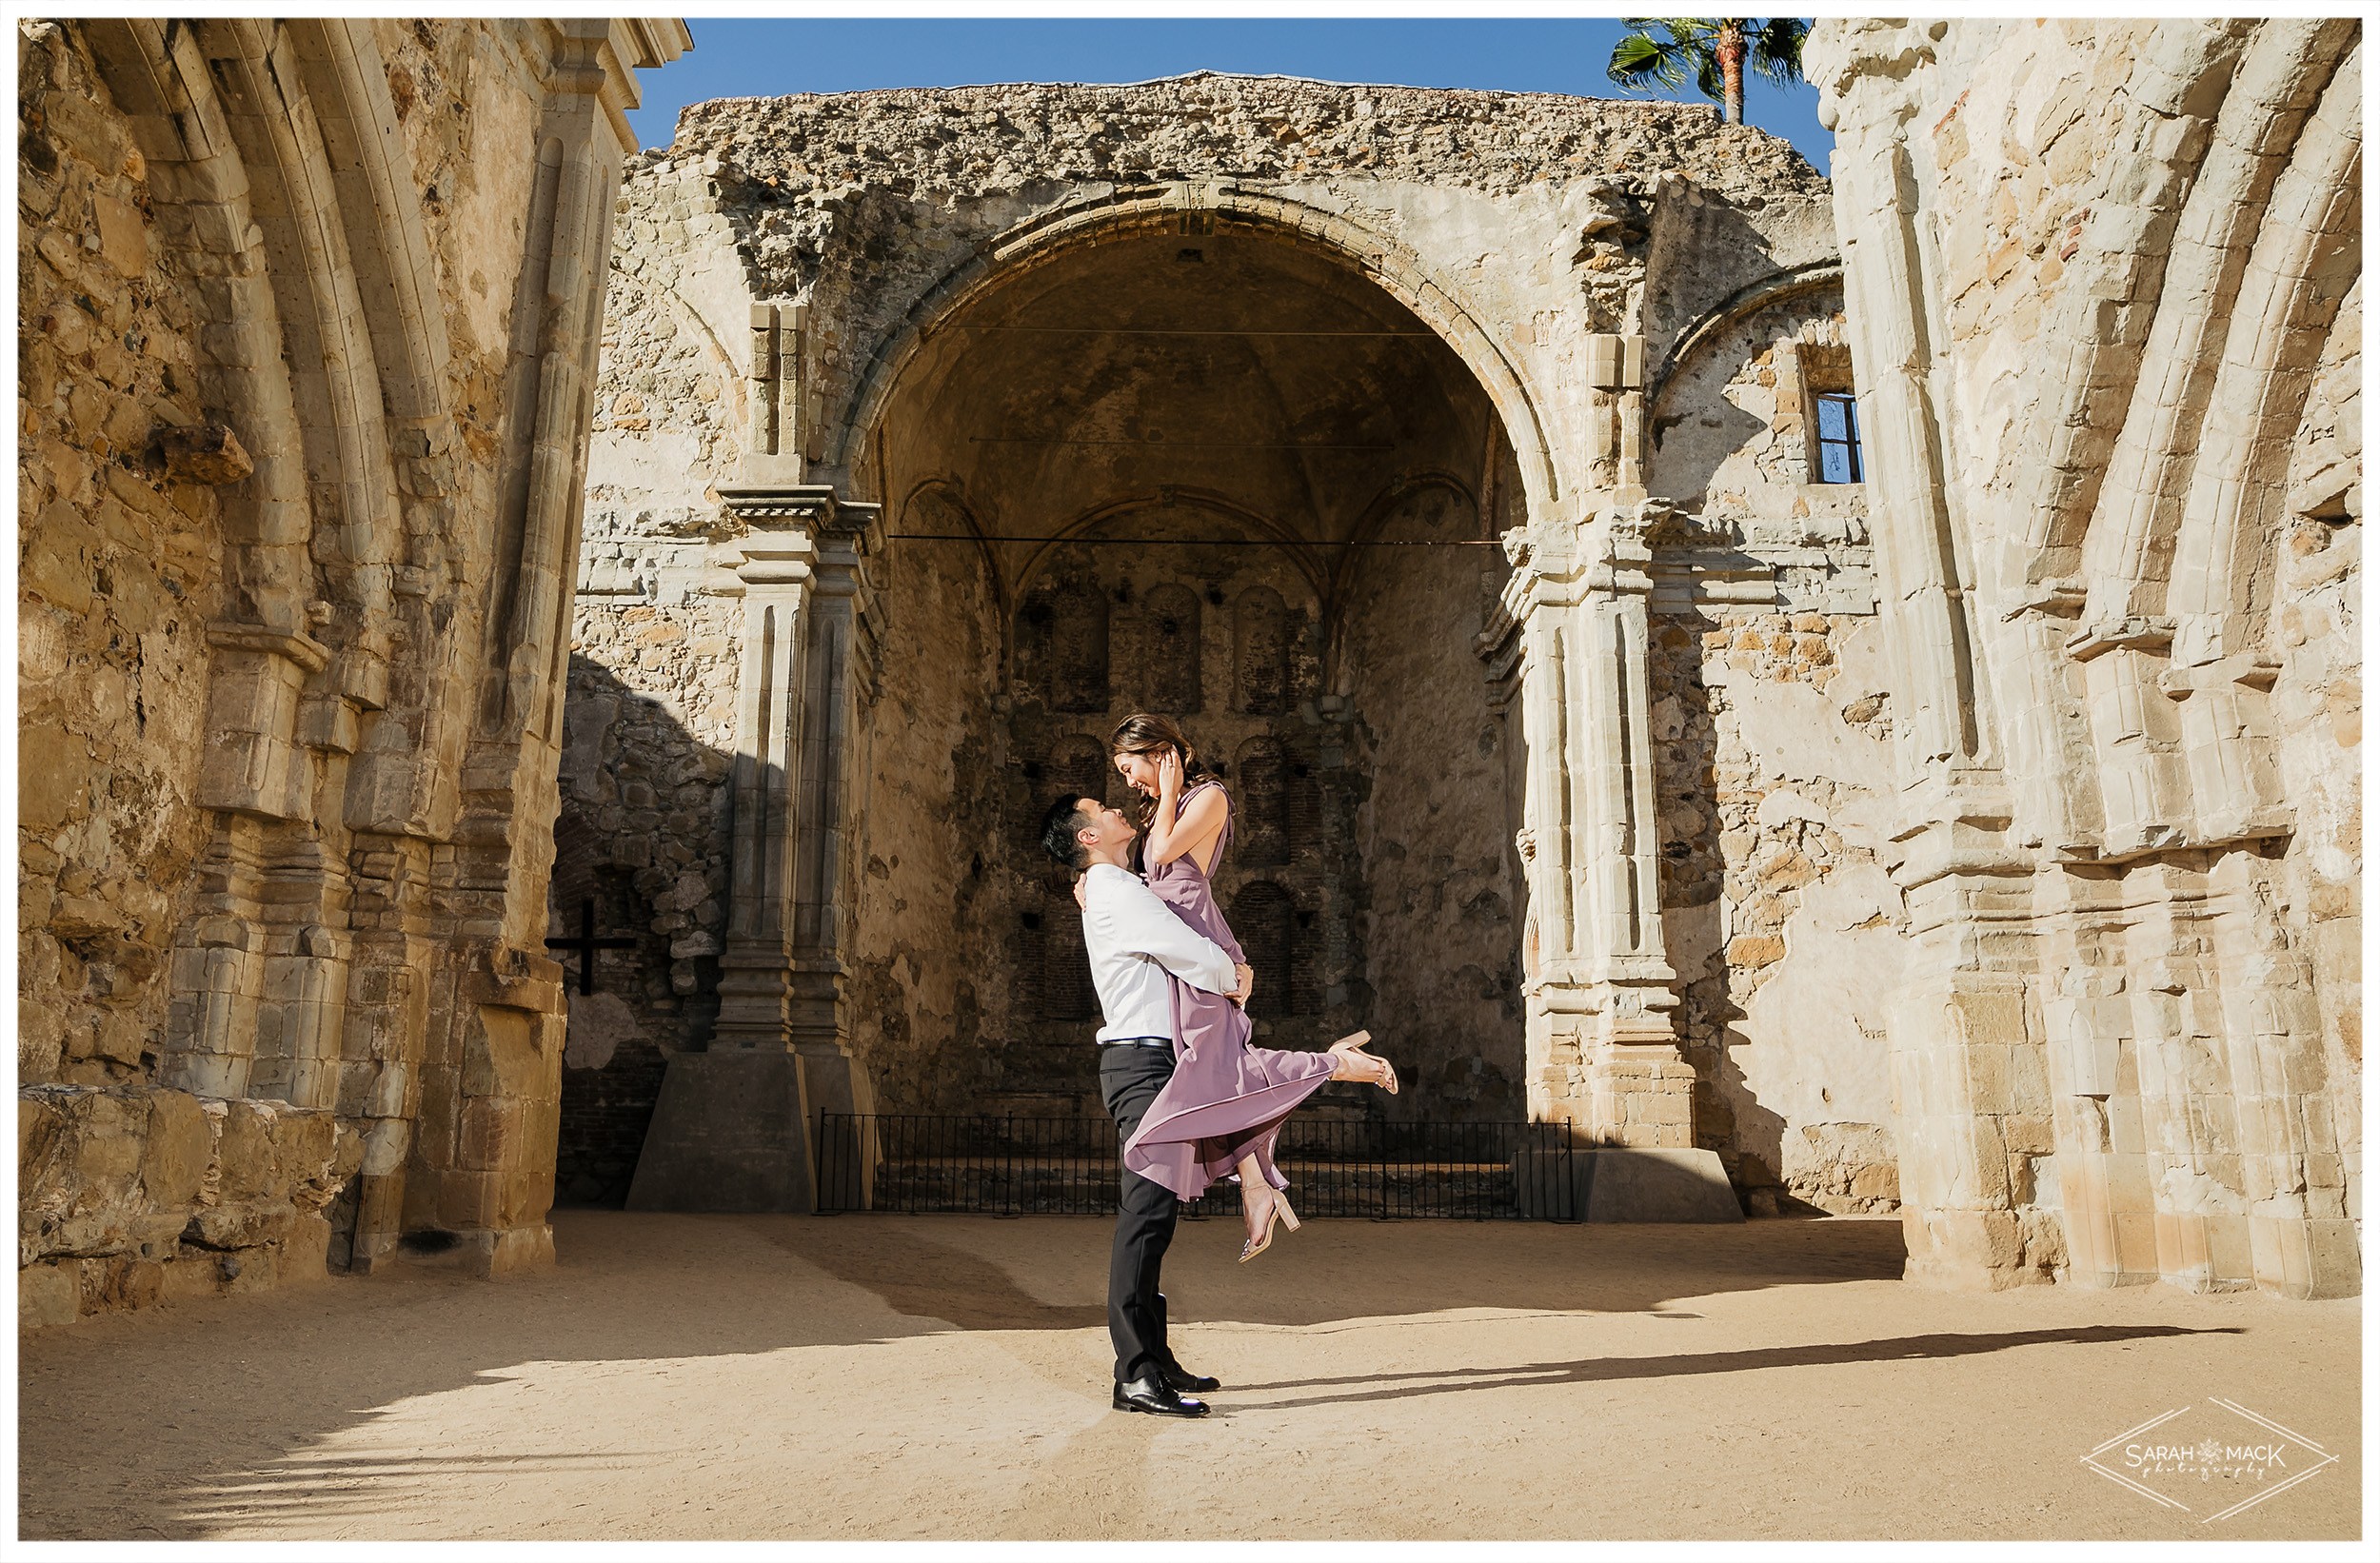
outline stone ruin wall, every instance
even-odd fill
[[[1898,857],[1889,783],[1891,713],[1862,485],[1819,483],[1807,397],[1815,389],[1850,390],[1839,283],[1822,264],[1770,303],[1755,303],[1678,356],[1652,400],[1648,485],[1693,518],[1655,537],[1656,579],[1653,636],[1657,685],[1651,715],[1660,780],[1664,920],[1680,991],[1679,1030],[1697,1073],[1696,1140],[1717,1151],[1754,1215],[1797,1209],[1872,1215],[1897,1208],[1897,1161],[1882,1008],[1896,977],[1905,919],[1888,870]]]
[[[1414,1100],[1387,1105],[1417,1116],[1467,1121],[1517,1119],[1526,1116],[1518,950],[1524,907],[1515,846],[1521,739],[1509,705],[1483,677],[1475,646],[1494,616],[1505,564],[1484,549],[1372,549],[1349,576],[1347,622],[1338,655],[1349,759],[1368,782],[1349,845],[1364,884],[1361,939],[1368,1002],[1363,1017],[1397,1061]],[[1377,534],[1386,541],[1442,541],[1517,524],[1517,475],[1505,465],[1490,496],[1497,513],[1482,523],[1474,505],[1446,490],[1427,490],[1402,500]]]
[[[1878,451],[1874,515],[1911,586],[1885,626],[1902,652],[1894,712],[1912,856],[1903,996],[1887,1020],[1904,1122],[1901,1178],[1914,1276],[1997,1285],[2053,1277],[2333,1296],[2360,1290],[2360,24],[2339,18],[1819,24],[1807,58],[1829,124],[1861,405]],[[1964,630],[1940,616],[1940,581],[1961,586]],[[1893,368],[1914,355],[1934,367],[1921,388]]]
[[[585,595],[575,614],[562,770],[564,799],[550,898],[553,938],[578,938],[590,901],[599,937],[635,937],[635,949],[599,951],[592,993],[569,983],[556,1197],[580,1202],[616,1197],[627,1187],[664,1063],[662,1046],[699,1043],[715,1015],[716,957],[724,945],[727,790],[740,616],[730,601],[691,598],[659,605]]]
[[[985,1030],[985,1016],[1048,1013],[1051,983],[1079,989],[1080,942],[1050,945],[1073,912],[1062,882],[1044,869],[1032,832],[1062,753],[1078,784],[1124,801],[1100,748],[1114,719],[1157,700],[1152,663],[1136,649],[1145,581],[1177,574],[1163,556],[1136,554],[1114,583],[1110,702],[1095,714],[1051,708],[1029,653],[1013,691],[1002,682],[1001,616],[968,551],[910,543],[885,557],[879,588],[888,636],[925,625],[914,647],[887,650],[867,735],[871,798],[863,839],[855,1042],[887,1111],[1092,1111],[1077,1089],[1081,1005],[1012,1037]],[[1293,763],[1315,767],[1313,810],[1279,866],[1233,861],[1218,883],[1226,905],[1254,882],[1286,882],[1310,919],[1330,875],[1361,886],[1366,862],[1395,861],[1375,892],[1401,898],[1393,938],[1328,924],[1301,929],[1293,971],[1266,961],[1266,979],[1301,988],[1300,1014],[1259,1019],[1280,1045],[1318,1045],[1370,1014],[1423,1016],[1411,1040],[1438,1106],[1478,1101],[1494,1117],[1517,1112],[1517,1024],[1502,732],[1474,649],[1495,584],[1475,550],[1391,555],[1378,569],[1378,603],[1345,631],[1353,694],[1319,699],[1320,627],[1306,605],[1287,720]],[[595,895],[600,934],[638,937],[639,948],[599,956],[597,994],[570,993],[572,1040],[565,1050],[563,1197],[607,1201],[623,1195],[657,1089],[663,1053],[707,1038],[724,920],[725,773],[731,745],[738,606],[702,564],[701,542],[672,549],[639,535],[625,472],[600,460],[578,612],[551,917],[555,938],[577,936],[582,896]],[[1185,720],[1239,786],[1248,743],[1277,724],[1236,712],[1231,603],[1253,588],[1296,600],[1300,586],[1258,557],[1200,574],[1206,691]],[[1428,493],[1385,523],[1389,535],[1475,530],[1469,506]],[[1452,984],[1415,966],[1422,945],[1442,964],[1451,940],[1483,941],[1455,965]],[[1405,666],[1438,672],[1394,704],[1370,700],[1370,681],[1413,678]],[[930,491],[908,510],[904,530],[954,530]],[[1412,636],[1407,612],[1453,616],[1437,641]],[[1435,751],[1443,722],[1469,735],[1457,766]],[[1382,788],[1411,814],[1383,814],[1371,801]],[[641,344],[640,323],[622,321],[619,341]]]
[[[1883,869],[1886,824],[1871,788],[1890,723],[1859,497],[1812,483],[1798,366],[1841,360],[1840,293],[1817,283],[1711,329],[1712,308],[1747,286],[1825,269],[1834,245],[1822,181],[1767,137],[1718,129],[1704,112],[1625,104],[1195,77],[1165,89],[1016,88],[709,103],[687,110],[673,148],[634,160],[622,194],[590,485],[564,826],[630,774],[666,775],[719,748],[715,712],[734,683],[734,655],[694,629],[699,577],[722,514],[707,485],[733,475],[748,416],[738,333],[749,297],[806,300],[803,420],[813,462],[862,366],[926,289],[983,239],[1089,183],[1226,174],[1282,183],[1426,239],[1432,202],[1501,200],[1532,222],[1574,211],[1578,181],[1597,189],[1562,255],[1577,308],[1607,329],[1642,311],[1656,357],[1703,326],[1672,392],[1682,425],[1659,430],[1650,485],[1711,518],[1665,553],[1678,572],[1729,570],[1749,584],[1727,603],[1680,585],[1656,602],[1655,693],[1682,1033],[1698,1076],[1697,1139],[1720,1153],[1752,1209],[1892,1210],[1895,1152],[1879,1009],[1901,910]],[[1324,988],[1359,983],[1372,1017],[1444,1016],[1415,1078],[1445,1116],[1519,1117],[1518,886],[1508,811],[1520,744],[1472,648],[1504,568],[1474,586],[1419,555],[1337,652],[1350,689],[1307,713],[1339,764],[1410,772],[1406,818],[1348,796],[1335,830],[1370,881]],[[869,737],[876,787],[862,866],[855,1041],[888,1108],[960,1110],[987,1089],[984,1027],[1041,968],[1006,893],[985,883],[991,834],[1018,830],[1049,778],[1028,776],[993,695],[1003,649],[982,571],[911,544],[882,582],[888,632],[959,638],[927,658],[888,650]],[[668,913],[648,901],[664,870],[641,865],[635,968],[621,970],[638,1023],[565,1059],[565,1116],[613,1149],[601,1183],[616,1198],[663,1050],[688,1046],[705,1026],[702,956],[662,956],[718,931],[719,825],[651,837],[605,802],[605,868],[650,845],[705,866],[707,896]],[[1506,302],[1505,339],[1537,340],[1527,299],[1473,262],[1456,280]],[[931,491],[885,518],[888,531],[959,532],[966,520]],[[1388,628],[1407,609],[1448,617],[1452,661]],[[1431,779],[1440,729],[1462,733],[1467,772]],[[611,700],[660,702],[632,740],[608,717]],[[1497,530],[1519,523],[1517,469],[1500,489]],[[1419,698],[1382,705],[1366,692],[1399,679]],[[577,931],[557,874],[554,932]],[[1444,927],[1478,945],[1448,962]],[[1057,726],[1101,732],[1104,717],[1067,717]],[[1669,257],[1647,298],[1647,255]]]
[[[641,24],[20,22],[19,28],[20,1319],[31,1326],[169,1299],[294,1283],[392,1256],[401,1232],[435,1228],[467,1263],[534,1262],[546,1169],[531,1165],[544,1068],[532,1035],[508,1018],[538,1009],[539,925],[506,916],[512,876],[543,887],[538,723],[481,722],[467,778],[459,704],[476,703],[506,456],[501,408],[534,419],[538,397],[506,383],[540,129],[557,63],[588,66],[616,111],[630,69],[675,53]],[[608,111],[587,94],[571,150],[602,188]],[[305,244],[292,235],[291,187],[326,201]],[[308,303],[328,297],[355,310],[326,330]],[[515,807],[535,822],[517,860]]]
[[[387,704],[367,671],[379,646],[334,583],[307,618],[343,695],[308,718],[305,775],[344,777],[359,720],[374,776],[413,773],[482,809],[468,844],[408,825],[359,841],[352,880],[365,919],[200,933],[190,916],[216,826],[200,805],[203,722],[233,653],[206,627],[251,606],[227,533],[249,466],[291,452],[213,439],[206,389],[228,276],[279,266],[261,235],[188,201],[98,81],[87,38],[109,24],[27,24],[20,37],[21,1307],[28,1321],[302,1279],[339,1236],[469,1226],[499,1244],[541,1222],[554,1073],[593,1141],[565,1171],[601,1188],[631,1156],[663,1050],[697,1036],[719,914],[722,704],[733,695],[733,602],[691,591],[747,425],[744,306],[775,295],[813,306],[800,418],[822,479],[864,477],[867,452],[837,446],[860,375],[925,289],[997,229],[1118,181],[1235,179],[1290,190],[1423,249],[1468,226],[1510,235],[1468,253],[1434,252],[1453,286],[1481,302],[1561,445],[1580,434],[1578,331],[1640,330],[1676,385],[1648,412],[1664,920],[1696,1076],[1695,1137],[1720,1154],[1752,1210],[1887,1208],[1898,1197],[1916,1276],[1967,1285],[2069,1276],[2321,1294],[2357,1286],[2360,1215],[2360,254],[2350,181],[2333,177],[2358,144],[2352,22],[1825,24],[1811,48],[1841,136],[1847,308],[1824,290],[1829,191],[1779,145],[1701,110],[1244,79],[722,104],[691,113],[680,149],[631,160],[590,472],[564,771],[575,827],[605,856],[553,891],[549,934],[575,933],[571,890],[608,897],[604,932],[633,928],[564,1041],[556,970],[534,953],[542,739],[525,732],[466,777],[455,750],[424,736],[455,681],[474,683],[474,593],[456,582],[510,588],[460,520],[491,512],[521,167],[488,149],[517,144],[539,123],[504,25],[371,23],[365,119],[396,128],[448,339],[453,406],[393,443],[406,543]],[[2217,402],[2189,464],[2231,461],[2259,406],[2266,529],[2219,566],[2249,616],[2232,694],[2200,622],[2112,622],[2092,596],[2092,491],[2169,323],[2229,318],[2228,297],[2293,267],[2278,402]],[[1969,804],[1974,770],[1944,772],[1945,666],[1921,598],[1876,600],[1866,528],[1915,527],[1947,494],[1969,576],[1985,753],[2005,777],[2021,868],[1940,865],[1933,832],[1965,831],[1994,803]],[[1812,495],[1795,381],[1838,372],[1916,299],[1937,346],[1937,482],[1884,463],[1861,494]],[[862,1020],[872,1068],[943,1081],[920,1039],[964,1039],[982,996],[936,984],[914,951],[865,952],[865,981],[911,1005]],[[248,1097],[175,1088],[175,1032],[221,962],[258,1025]],[[2246,204],[2224,308],[2172,257],[2229,220],[2211,191],[2244,168],[2273,194]],[[293,1046],[327,1009],[307,983],[348,980],[338,1089],[287,1100],[325,1060]],[[861,866],[871,917],[912,915],[939,891],[929,850],[876,876]],[[974,736],[885,722],[878,768],[921,775]],[[1416,904],[1495,891],[1409,858],[1378,880]],[[367,1145],[420,1115],[433,1145],[408,1188]],[[337,808],[233,840],[343,849]],[[2246,818],[2219,776],[2287,805],[2283,835],[2223,835]],[[1894,228],[1876,188],[1914,191],[1908,275],[1874,260]],[[462,962],[422,985],[446,922],[467,921],[486,970]],[[1878,184],[1880,128],[1909,127],[1907,169]],[[1406,824],[1355,818],[1362,850],[1385,858]],[[1903,408],[1889,374],[1863,383],[1862,415]],[[919,571],[894,584],[932,601],[962,591]],[[1904,568],[1925,568],[1922,530],[1895,532]],[[1398,745],[1384,724],[1351,736],[1381,759]],[[2244,718],[2210,737],[2203,713],[2234,702]]]
[[[599,936],[638,938],[636,949],[599,954],[595,994],[569,983],[570,1022],[564,1054],[558,1198],[613,1204],[625,1195],[670,1050],[701,1046],[716,1014],[717,961],[726,928],[728,770],[733,747],[742,615],[735,599],[702,592],[704,560],[723,529],[719,512],[688,476],[730,472],[742,442],[745,389],[704,314],[683,296],[699,284],[659,262],[724,220],[692,205],[683,188],[653,197],[624,187],[618,208],[598,366],[561,773],[563,800],[549,912],[555,937],[577,937],[584,900],[594,899]]]
[[[1200,74],[1126,87],[1012,86],[714,100],[684,110],[672,145],[647,171],[698,188],[732,218],[754,297],[804,298],[813,307],[807,402],[819,443],[803,454],[827,459],[824,443],[877,350],[893,337],[916,302],[992,235],[1079,195],[1180,180],[1220,179],[1307,196],[1387,233],[1477,221],[1482,228],[1529,229],[1512,254],[1472,250],[1455,280],[1506,307],[1551,264],[1565,272],[1559,333],[1620,330],[1640,290],[1646,200],[1663,170],[1746,206],[1766,228],[1795,206],[1823,215],[1825,182],[1787,145],[1748,127],[1724,127],[1713,109],[1517,93],[1342,86],[1301,79]],[[1523,308],[1505,323],[1517,338],[1557,347]]]
[[[2271,691],[2275,760],[2298,826],[2282,864],[2289,904],[2303,911],[2295,938],[2314,970],[2328,975],[2317,989],[2325,1043],[2339,1092],[2350,1104],[2359,1099],[2365,1063],[2360,1001],[2361,764],[2360,497],[2360,278],[2344,298],[2320,359],[2291,456],[2286,488],[2301,505],[2283,537],[2271,587],[2273,645],[2281,664]]]
[[[581,993],[573,956],[563,1066],[558,1199],[615,1204],[625,1197],[670,1052],[703,1045],[716,1015],[717,962],[726,930],[728,787],[744,618],[737,599],[709,591],[708,560],[726,527],[707,485],[733,469],[745,413],[744,387],[712,322],[684,296],[701,297],[699,278],[664,262],[724,223],[683,186],[654,194],[625,184],[619,195],[598,364],[561,770],[562,801],[548,913],[554,938],[577,937],[585,900],[595,900],[598,936],[639,940],[636,948],[600,953],[593,995]]]
[[[361,1142],[325,1109],[212,1099],[156,1088],[174,930],[188,915],[210,821],[193,797],[207,737],[208,624],[223,616],[222,507],[217,485],[167,471],[155,426],[201,426],[202,318],[155,224],[145,159],[81,40],[55,25],[20,30],[19,297],[19,850],[20,1315],[29,1325],[322,1275],[329,1230],[320,1212],[361,1159]]]
[[[145,160],[124,117],[112,110],[87,49],[55,26],[20,35],[19,482],[20,902],[17,1074],[25,1083],[106,1087],[148,1080],[171,990],[160,979],[208,825],[192,796],[205,738],[208,623],[222,611],[221,505],[216,487],[142,469],[155,424],[200,425],[198,317],[153,230]]]
[[[930,656],[887,646],[863,774],[871,778],[871,801],[863,830],[859,922],[864,937],[854,957],[854,1043],[888,1112],[991,1111],[987,1091],[1025,1083],[1004,1076],[985,1049],[1005,1040],[996,1023],[1049,965],[1009,902],[1030,894],[1030,909],[1046,917],[1038,880],[1018,883],[1009,863],[1030,853],[1041,785],[1015,763],[995,692],[1002,689],[1002,617],[979,554],[967,544],[910,544],[886,558],[882,596],[889,637],[933,646]],[[929,489],[908,507],[901,529],[947,535],[966,529],[942,496]]]

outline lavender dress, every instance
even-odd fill
[[[1240,1158],[1253,1153],[1271,1186],[1286,1189],[1288,1180],[1273,1165],[1273,1146],[1287,1117],[1330,1078],[1335,1061],[1328,1052],[1279,1051],[1251,1047],[1252,1021],[1230,999],[1201,991],[1177,978],[1170,980],[1175,1029],[1176,1070],[1122,1149],[1123,1167],[1165,1187],[1181,1199],[1196,1199],[1214,1179],[1234,1172]],[[1189,852],[1151,873],[1148,883],[1185,922],[1228,952],[1235,963],[1245,963],[1245,956],[1215,903],[1211,883]],[[1201,791],[1220,784],[1207,780],[1188,788],[1178,801],[1177,815]],[[1214,854],[1219,863],[1231,840],[1229,812]]]

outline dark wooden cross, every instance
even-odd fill
[[[584,996],[594,993],[593,979],[596,952],[601,949],[632,949],[638,947],[640,940],[631,937],[597,938],[595,934],[595,906],[593,898],[583,898],[580,922],[582,930],[576,939],[546,939],[545,947],[578,953],[580,959],[579,990]]]

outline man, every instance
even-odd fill
[[[1101,1097],[1117,1122],[1119,1146],[1128,1139],[1174,1070],[1173,1019],[1167,973],[1206,991],[1244,1000],[1253,974],[1184,922],[1125,865],[1136,829],[1121,812],[1090,798],[1068,798],[1054,803],[1043,818],[1042,845],[1057,861],[1082,875],[1083,936],[1105,1022],[1098,1032]],[[1120,1213],[1111,1254],[1108,1299],[1109,1326],[1116,1355],[1113,1404],[1117,1410],[1182,1416],[1205,1415],[1210,1408],[1181,1392],[1220,1389],[1219,1380],[1191,1374],[1176,1361],[1167,1343],[1164,1300],[1159,1290],[1160,1263],[1177,1226],[1177,1201],[1170,1190],[1128,1171],[1121,1171]]]

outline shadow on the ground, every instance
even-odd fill
[[[1236,1219],[1183,1224],[1165,1262],[1168,1293],[1193,1298],[1184,1318],[1291,1327],[1455,1310],[1652,1312],[1677,1297],[1783,1285],[1897,1279],[1906,1252],[1896,1220],[1768,1221],[1734,1226],[1563,1226],[1531,1223],[1314,1221],[1246,1269],[1229,1261],[1240,1241]],[[1109,1222],[1088,1217],[1003,1222],[963,1217],[870,1216],[770,1227],[766,1240],[877,1297],[897,1314],[971,1330],[1070,1330],[1102,1326]],[[1363,1251],[1392,1228],[1402,1264],[1378,1265]],[[1012,1248],[1028,1251],[1038,1295],[1019,1282]],[[1009,1237],[1029,1230],[1042,1236],[1027,1243]]]
[[[1014,1330],[1066,1330],[1105,1326],[1105,1303],[1052,1304],[1033,1296],[997,1261],[930,1236],[932,1217],[922,1218],[923,1231],[910,1219],[886,1217],[817,1224],[799,1233],[772,1233],[769,1240],[843,1281],[870,1292],[894,1312],[914,1318],[942,1320],[967,1331]]]
[[[28,1538],[205,1537],[248,1511],[292,1505],[365,1514],[388,1497],[324,1483],[327,1444],[403,1400],[454,1392],[530,1362],[639,1362],[893,1342],[953,1331],[1081,1331],[1101,1328],[1110,1224],[1094,1218],[699,1217],[557,1212],[558,1270],[494,1284],[418,1269],[248,1297],[208,1299],[35,1334],[20,1342],[19,1525]],[[1166,1264],[1167,1289],[1183,1322],[1303,1326],[1441,1315],[1454,1311],[1676,1314],[1676,1300],[1755,1288],[1894,1280],[1903,1266],[1899,1226],[1890,1221],[1760,1222],[1730,1227],[1573,1227],[1315,1220],[1251,1267],[1236,1266],[1237,1222],[1185,1223]],[[1284,1382],[1257,1389],[1310,1394],[1279,1405],[1396,1397],[1483,1387],[1953,1355],[2048,1342],[2092,1345],[2187,1330],[2099,1328],[1535,1364],[1399,1378]]]
[[[2092,1326],[1988,1334],[1939,1334],[1746,1350],[1599,1358],[1503,1367],[1485,1367],[1235,1385],[1235,1393],[1247,1395],[1312,1388],[1339,1389],[1339,1393],[1298,1396],[1266,1402],[1267,1411],[1386,1400],[1481,1390],[1732,1373],[1807,1366],[1828,1366],[1962,1356],[2044,1344],[2106,1344],[2145,1338],[2245,1333],[2233,1327],[2190,1328],[2175,1326]],[[1398,1386],[1364,1390],[1365,1385]]]

